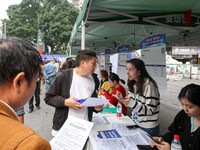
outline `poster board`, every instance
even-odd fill
[[[118,64],[117,73],[121,80],[122,79],[126,82],[125,84],[119,83],[126,88],[127,88],[127,83],[128,77],[126,73],[126,63],[129,59],[129,45],[122,45],[118,47]]]
[[[112,72],[117,74],[118,72],[117,73],[118,65],[118,53],[111,55],[110,56],[110,62],[112,65]]]
[[[141,42],[141,48],[142,46],[141,53],[141,58],[144,62],[147,70],[150,75],[157,83],[159,90],[161,94],[166,94],[167,92],[167,88],[166,69],[166,55],[165,57],[166,46],[165,42],[166,40],[166,36],[163,34],[157,34],[159,35],[152,36],[145,39]]]
[[[105,52],[105,69],[109,74],[110,70],[110,58],[111,50],[110,49],[106,49]]]
[[[100,54],[100,70],[105,70],[105,52],[103,50]]]

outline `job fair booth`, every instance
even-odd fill
[[[189,1],[184,0],[179,2],[180,1],[167,0],[164,6],[160,1],[156,1],[149,3],[133,0],[129,0],[125,4],[123,0],[98,1],[100,0],[85,0],[83,4],[82,9],[74,25],[67,49],[72,54],[80,50],[88,49],[96,52],[98,56],[98,70],[108,70],[107,65],[112,63],[112,72],[116,73],[126,81],[126,61],[132,58],[136,58],[131,53],[137,49],[141,49],[141,54],[139,58],[143,60],[149,73],[157,83],[159,88],[160,93],[166,93],[167,88],[166,77],[166,64],[165,57],[166,45],[170,46],[174,44],[183,44],[183,36],[187,40],[187,44],[192,44],[192,41],[199,38],[198,34],[199,30],[197,22],[199,21],[199,17],[194,13],[198,11],[200,6],[195,0]],[[59,150],[63,149],[78,150],[84,149],[91,150],[138,150],[138,145],[142,145],[144,149],[148,149],[143,145],[149,145],[151,140],[148,135],[139,128],[134,127],[135,123],[132,118],[127,116],[117,117],[115,113],[108,113],[99,113],[93,115],[93,122],[89,122],[72,117],[69,117],[63,126],[63,129],[59,131],[59,134],[50,142],[53,150]],[[112,50],[110,54],[104,51],[108,49]],[[100,99],[96,99],[95,102],[100,101]]]
[[[65,123],[58,133],[50,142],[51,146],[53,150],[64,150],[62,149],[71,150],[83,150],[81,149],[88,150],[138,150],[139,147],[145,148],[150,146],[151,139],[146,132],[143,131],[139,128],[135,124],[132,119],[127,116],[117,117],[117,115],[112,113],[104,114],[94,114],[92,122],[85,121],[74,117],[70,116]]]
[[[50,142],[53,150],[63,150],[61,149],[80,150],[84,149],[87,150],[137,150],[141,148],[145,149],[150,147],[151,137],[137,126],[137,121],[134,121],[132,114],[128,116],[117,117],[116,110],[116,107],[110,107],[116,111],[112,111],[103,111],[99,113],[93,113],[93,117],[92,122],[90,122],[76,118],[70,115],[65,123],[58,133]],[[164,34],[160,34],[148,37],[144,39],[141,43],[141,53],[140,57],[145,63],[146,68],[153,79],[157,82],[159,87],[160,93],[165,93],[167,89],[166,74],[165,47],[166,49],[165,38],[166,38]],[[127,80],[126,69],[126,61],[133,58],[135,56],[128,52],[130,51],[128,45],[123,45],[118,48],[118,53],[114,54],[110,54],[108,49],[98,54],[99,70],[107,70],[106,64],[112,63],[112,71],[116,73],[125,80]],[[89,107],[104,104],[108,102],[108,100],[104,98],[88,98],[81,102],[85,107]]]

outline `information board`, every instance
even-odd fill
[[[165,54],[166,48],[165,39],[166,39],[165,35],[161,34],[156,35],[151,37],[149,37],[142,41],[141,46],[142,46],[141,53],[141,58],[144,62],[147,70],[151,77],[157,82],[160,93],[165,94],[167,93],[167,89],[166,70],[166,58]]]

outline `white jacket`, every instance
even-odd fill
[[[131,100],[128,106],[131,107],[134,112],[139,112],[137,124],[142,127],[145,128],[153,128],[155,127],[159,124],[158,119],[159,112],[160,108],[160,96],[158,88],[147,78],[146,77],[145,82],[143,85],[143,89],[142,93],[138,94],[136,94],[136,100],[138,101],[135,101],[134,97],[134,93],[129,92],[129,95],[127,96],[131,97]]]

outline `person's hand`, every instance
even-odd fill
[[[118,91],[114,94],[119,97],[123,97],[122,93]],[[119,100],[121,99],[116,98]]]
[[[83,108],[84,108],[84,106],[75,100],[79,100],[76,98],[72,97],[64,100],[66,101],[64,102],[65,106],[69,106],[67,107],[77,110]]]
[[[119,100],[126,106],[130,103],[131,99],[130,97],[125,97],[125,99]]]
[[[116,98],[120,101],[126,106],[130,103],[131,99],[132,98],[126,97],[125,98],[121,99],[123,98]],[[117,91],[115,95],[119,97],[123,97],[122,93],[118,91]]]
[[[163,138],[161,137],[153,137],[154,140],[160,143],[163,142]],[[157,143],[152,140],[151,143],[151,147],[157,146],[156,145]]]
[[[97,111],[101,111],[102,110],[104,105],[103,104],[101,105],[96,106],[93,108]]]
[[[170,150],[171,148],[170,149],[170,144],[166,142],[161,142],[161,144],[157,144],[156,142],[155,146],[160,150]]]
[[[99,90],[102,94],[104,91],[104,89],[103,88],[99,88]]]

